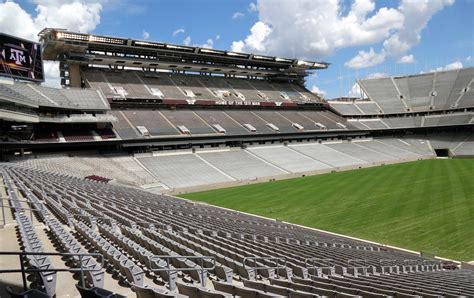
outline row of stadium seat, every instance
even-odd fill
[[[77,88],[63,89],[53,88],[34,84],[16,83],[8,83],[0,82],[0,97],[5,100],[21,105],[25,105],[35,107],[39,106],[60,109],[88,111],[102,111],[109,110],[110,106],[104,96],[99,92],[95,90],[81,89]]]
[[[439,295],[458,296],[474,296],[474,275],[472,271],[458,269],[446,270],[448,263],[425,259],[409,253],[271,220],[161,195],[157,195],[130,188],[120,187],[11,164],[0,164],[4,187],[9,189],[18,187],[20,193],[37,207],[38,218],[47,225],[57,241],[69,250],[80,251],[87,247],[92,251],[102,253],[105,258],[105,268],[86,275],[87,285],[82,291],[98,291],[110,274],[121,276],[116,283],[123,281],[136,292],[137,297],[169,297],[173,295],[195,297],[222,297],[233,296],[256,297],[272,297],[276,295],[295,297],[336,296],[341,297],[358,296],[435,297]],[[116,285],[108,289],[120,294],[130,295],[126,287]],[[215,258],[215,267],[197,261],[200,257]],[[89,268],[99,264],[93,259],[88,259],[85,265]],[[162,255],[180,257],[166,261]],[[246,257],[256,257],[261,258],[251,262]],[[161,272],[155,269],[170,269]],[[7,195],[12,199],[12,191]],[[72,234],[69,229],[77,231]]]
[[[389,163],[433,157],[434,154],[427,141],[407,138],[402,140],[391,138],[382,139],[364,139],[345,142],[335,140],[321,143],[308,142],[304,143],[291,143],[286,146],[280,145],[250,146],[245,149],[228,148],[228,147],[207,148],[177,152],[164,152],[153,155],[125,156],[77,156],[73,157],[59,156],[44,157],[19,160],[20,164],[66,174],[74,172],[78,177],[85,177],[93,175],[112,179],[125,184],[157,186],[161,188],[174,190],[205,185],[225,183],[239,183],[247,181],[325,172],[370,166],[385,163]]]
[[[66,142],[104,140],[115,139],[117,135],[123,139],[132,139],[150,137],[185,135],[216,135],[220,134],[233,135],[283,133],[296,133],[302,131],[349,130],[382,130],[396,128],[432,127],[460,125],[468,125],[474,122],[474,116],[472,112],[437,115],[375,118],[363,119],[350,118],[347,120],[328,111],[296,111],[284,110],[280,111],[216,110],[175,110],[159,109],[153,110],[132,109],[128,110],[113,110],[110,115],[118,120],[113,124],[113,128],[99,129],[69,129],[58,126],[47,129],[36,129],[33,140],[37,142]]]
[[[359,84],[370,100],[350,102],[340,102],[334,101],[329,104],[342,115],[366,115],[389,114],[399,114],[409,112],[418,112],[438,110],[444,110],[474,107],[474,86],[471,81],[474,75],[474,68],[464,68],[448,71],[436,72],[404,77],[394,77],[360,80]]]
[[[228,135],[251,134],[289,133],[301,131],[341,130],[354,129],[345,119],[327,111],[259,111],[237,110],[175,110],[159,109],[153,110],[131,109],[121,111],[113,109],[112,114],[119,120],[114,124],[114,128],[123,139],[139,138],[145,135],[156,136],[165,136],[187,134],[224,134]]]
[[[159,72],[123,71],[117,72],[106,70],[91,69],[82,71],[82,75],[87,86],[100,90],[108,97],[152,99],[187,100],[191,101],[196,100],[213,101],[218,103],[245,102],[322,102],[317,96],[299,85],[281,82],[272,82],[261,80],[253,80],[212,76],[189,75]]]
[[[403,128],[426,127],[454,126],[457,125],[468,125],[474,123],[474,113],[470,112],[466,112],[462,113],[455,113],[439,115],[414,116],[396,117],[370,118],[348,119],[348,122],[353,126],[363,130],[368,130],[381,129],[381,130],[393,128]]]

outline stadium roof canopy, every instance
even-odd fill
[[[102,65],[113,67],[121,66],[148,69],[160,69],[209,73],[217,73],[240,76],[275,77],[301,78],[307,75],[309,70],[326,69],[330,63],[302,60],[235,52],[205,48],[123,38],[71,32],[63,29],[45,28],[38,34],[43,45],[43,56],[45,60],[56,60],[71,63]]]

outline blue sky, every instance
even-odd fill
[[[380,1],[362,0],[256,0],[252,1],[244,0],[162,0],[158,1],[106,0],[77,0],[73,7],[71,1],[53,0],[29,0],[25,1],[0,1],[0,31],[32,37],[34,32],[45,26],[59,27],[101,34],[204,46],[227,50],[237,50],[330,62],[330,69],[319,71],[307,79],[307,88],[325,92],[327,98],[348,95],[357,78],[418,73],[438,69],[474,66],[474,0],[430,0],[427,4],[421,0]],[[25,29],[21,31],[17,26],[20,21]]]

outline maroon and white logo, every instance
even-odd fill
[[[0,32],[0,76],[15,78],[39,82],[44,81],[43,65],[42,61],[41,48],[39,44]]]
[[[10,44],[6,44],[8,45],[5,45],[5,60],[9,63],[10,67],[17,68],[30,68],[30,59],[29,54],[27,50],[19,46]]]
[[[15,61],[15,64],[20,65],[22,65],[26,63],[26,56],[25,56],[23,51],[15,49],[10,49],[10,55],[9,60],[11,60]]]

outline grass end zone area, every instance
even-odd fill
[[[442,257],[465,261],[474,261],[474,159],[447,159],[443,160],[427,160],[368,168],[250,185],[180,195],[188,199],[205,202],[214,205],[342,234],[418,251],[425,251]]]

